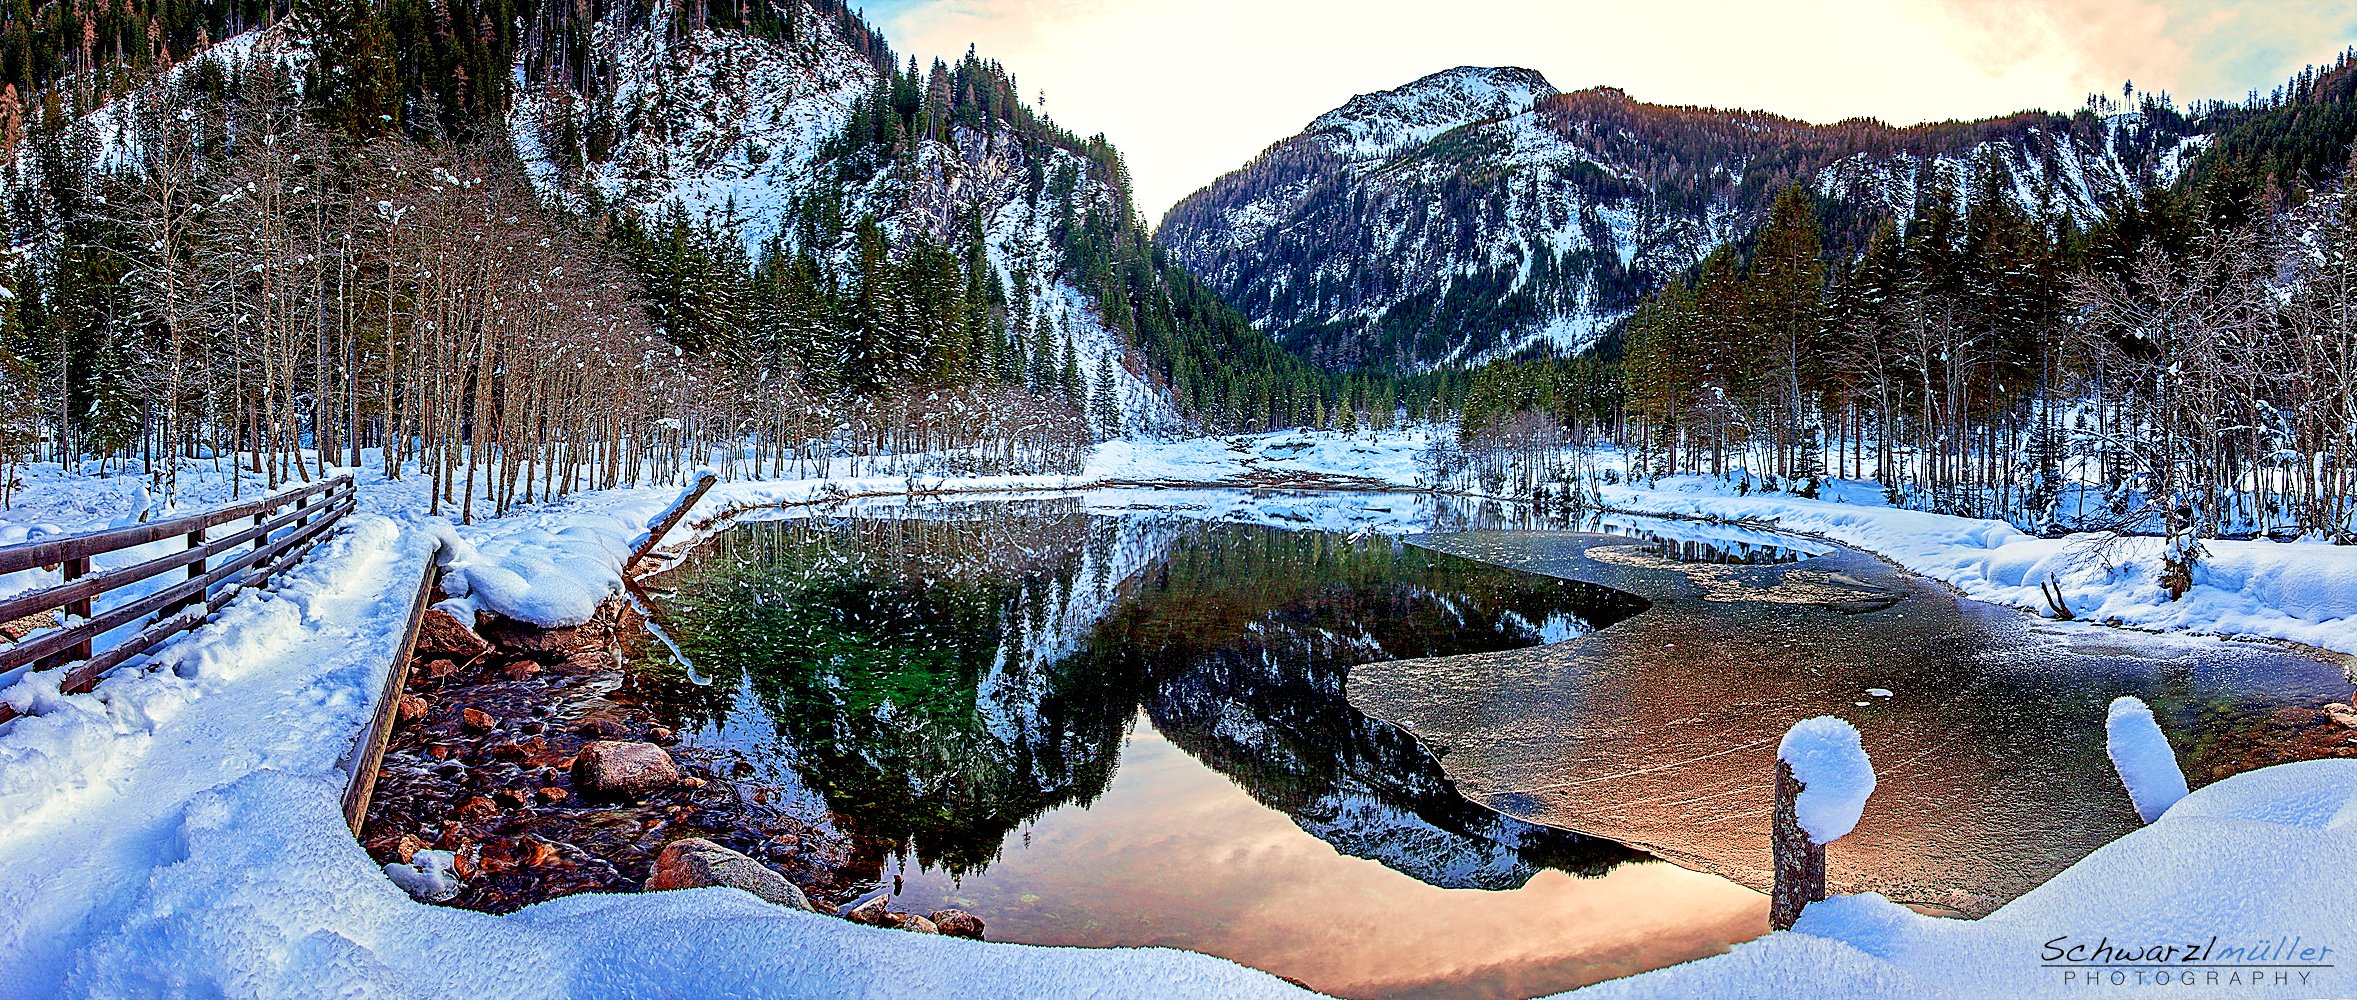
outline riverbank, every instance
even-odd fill
[[[2053,617],[2057,612],[2045,588],[2051,586],[2075,620],[2154,631],[2243,638],[2278,639],[2345,654],[2357,654],[2357,546],[2251,540],[2207,540],[2187,594],[2174,600],[2158,585],[2162,539],[2085,534],[2051,538],[2030,535],[2005,523],[1888,507],[1875,483],[1829,481],[1817,500],[1774,494],[1739,495],[1726,482],[1702,476],[1666,477],[1650,488],[1627,483],[1602,487],[1606,505],[1633,514],[1740,521],[1820,537],[1876,554],[1910,572],[1946,583],[1966,597]]]

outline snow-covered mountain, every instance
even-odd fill
[[[509,139],[544,196],[577,206],[623,206],[652,221],[676,207],[692,221],[734,232],[752,258],[810,237],[803,216],[823,212],[843,232],[851,220],[872,215],[894,245],[919,235],[938,245],[963,248],[976,228],[1011,300],[1030,303],[1055,326],[1053,346],[1091,377],[1110,360],[1126,434],[1174,430],[1180,422],[1166,387],[1155,383],[1132,341],[1107,322],[1093,289],[1067,270],[1057,245],[1058,208],[1045,191],[1056,178],[1070,177],[1072,212],[1128,212],[1126,179],[1109,173],[1074,143],[1043,140],[1041,130],[1018,127],[1030,112],[1019,108],[937,122],[926,134],[900,136],[889,160],[867,155],[841,141],[856,117],[893,89],[891,54],[871,28],[836,4],[794,0],[778,6],[786,28],[768,32],[684,22],[671,4],[641,14],[618,7],[588,28],[586,61],[518,59]],[[848,269],[856,264],[857,244],[819,227],[820,253]],[[948,86],[937,68],[932,87]]]
[[[1899,128],[1861,119],[1823,126],[1756,112],[1647,105],[1609,87],[1562,94],[1531,69],[1459,67],[1383,93],[1360,95],[1172,208],[1156,237],[1179,261],[1284,344],[1330,367],[1373,365],[1416,370],[1505,354],[1542,344],[1573,351],[1591,344],[1646,293],[1723,243],[1743,239],[1779,190],[1795,181],[1813,186],[1828,204],[1829,238],[1856,246],[1885,215],[1904,217],[1938,185],[1967,194],[1984,163],[2023,206],[2084,225],[2107,207],[2174,178],[2205,138],[2137,114],[2068,117],[2040,114]]]

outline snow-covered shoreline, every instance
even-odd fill
[[[342,824],[340,764],[391,661],[414,575],[440,542],[461,603],[551,625],[584,618],[619,587],[624,559],[680,489],[675,483],[578,495],[462,527],[425,514],[421,488],[373,480],[351,524],[269,591],[240,595],[217,619],[81,696],[39,693],[39,712],[0,728],[0,947],[0,996],[356,995],[537,997],[942,995],[1305,996],[1277,978],[1204,955],[1154,949],[1054,949],[930,938],[783,911],[724,889],[564,898],[502,918],[417,904],[386,880]],[[2055,935],[2142,942],[2215,934],[2235,940],[2304,936],[2314,945],[2357,922],[2357,905],[2336,887],[2357,849],[2357,762],[2317,760],[2217,781],[2029,895],[1977,922],[1925,917],[1869,894],[1816,903],[1796,926],[1718,957],[1592,987],[1580,996],[1935,996],[2087,994],[2036,958]],[[2160,602],[2149,572],[2131,560],[2100,572],[2069,568],[2068,540],[2036,539],[1999,524],[1902,510],[1861,503],[1727,495],[1712,481],[1666,480],[1661,488],[1605,487],[1610,506],[1673,516],[1757,519],[1865,549],[1985,600],[2037,609],[2036,583],[2051,571],[2083,618],[2195,632],[2202,614],[2246,631],[2357,652],[2357,553],[2322,546],[2213,542],[2212,565],[2180,613]],[[1238,484],[1296,472],[1413,489],[1418,438],[1295,434],[1106,446],[1077,475],[719,483],[689,515],[690,524],[757,507],[923,492],[1078,491],[1117,483]],[[139,515],[153,498],[63,477],[44,481],[5,522],[73,531]],[[2291,996],[2348,989],[2346,978],[2235,986],[2236,995]],[[1205,498],[1204,516],[1253,516]],[[685,527],[666,547],[691,545],[697,531]]]
[[[1738,520],[1823,539],[1869,552],[1915,574],[1945,583],[1970,599],[2051,615],[2041,583],[2054,584],[2078,620],[2159,632],[2285,641],[2357,656],[2357,547],[2253,540],[2204,540],[2208,555],[2195,568],[2193,589],[2174,601],[2158,585],[2161,539],[2087,534],[2043,539],[2001,522],[1888,507],[1871,483],[1829,482],[1822,500],[1778,495],[1736,496],[1721,480],[1692,476],[1664,479],[1654,488],[1626,484],[1601,487],[1602,500],[1616,511],[1647,516]]]

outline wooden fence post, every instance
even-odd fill
[[[70,583],[88,574],[92,565],[91,559],[87,557],[67,558],[62,564],[62,582]],[[87,622],[93,615],[93,604],[91,598],[83,598],[67,603],[63,610],[68,624],[76,617]],[[86,638],[72,646],[66,660],[84,660],[90,657],[92,650],[92,639]]]
[[[1771,925],[1774,930],[1789,930],[1808,903],[1825,898],[1826,858],[1824,845],[1816,843],[1802,827],[1797,816],[1797,799],[1804,786],[1795,776],[1789,763],[1779,758],[1776,766],[1775,801],[1771,838],[1774,878],[1771,900]]]
[[[208,532],[206,527],[200,526],[185,534],[185,549],[201,553],[189,566],[185,572],[185,579],[192,580],[203,578],[208,572],[208,560],[202,551],[206,546]],[[208,597],[201,587],[196,593],[162,610],[162,614],[168,616],[204,601]]]

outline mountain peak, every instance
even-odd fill
[[[1313,120],[1306,133],[1327,138],[1333,151],[1349,159],[1378,158],[1466,124],[1510,116],[1530,109],[1535,101],[1559,93],[1541,74],[1528,68],[1462,66],[1437,72],[1391,90],[1357,95],[1340,107]]]

